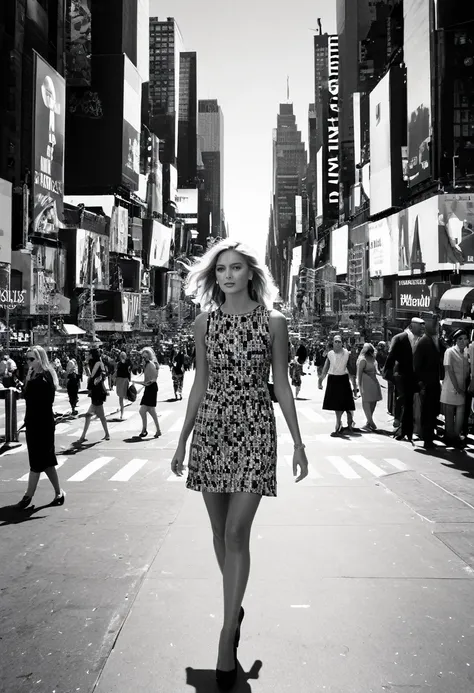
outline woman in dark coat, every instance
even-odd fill
[[[53,404],[58,383],[58,379],[55,371],[49,362],[47,355],[43,348],[38,345],[29,349],[27,355],[27,360],[29,368],[24,387],[24,395],[26,403],[25,426],[30,469],[27,492],[17,506],[24,509],[30,505],[35,492],[42,472],[47,475],[54,488],[55,498],[50,505],[57,506],[63,505],[65,500],[65,493],[61,489],[56,469],[57,463],[55,451],[55,426],[53,410]]]

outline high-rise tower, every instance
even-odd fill
[[[205,199],[208,203],[211,216],[210,229],[212,237],[220,236],[225,237],[226,232],[222,222],[224,206],[224,121],[222,111],[217,100],[199,100],[198,131],[200,148],[204,169],[204,177]]]
[[[180,83],[180,55],[183,50],[183,41],[181,33],[175,19],[169,16],[164,22],[155,17],[150,17],[150,78],[149,89],[150,111],[150,128],[160,140],[160,158],[163,164],[176,164],[178,155],[179,107]]]
[[[195,52],[182,52],[180,59],[179,109],[178,122],[178,188],[195,188],[197,172],[197,60]]]

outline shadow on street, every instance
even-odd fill
[[[195,687],[195,693],[211,693],[219,690],[216,683],[215,670],[203,670],[195,669],[191,667],[186,667],[186,679],[187,685]],[[238,674],[236,684],[232,689],[233,693],[251,693],[250,680],[257,680],[259,677],[259,673],[262,667],[262,661],[256,660],[248,673],[243,671],[242,667],[238,664]]]

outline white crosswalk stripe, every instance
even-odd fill
[[[121,470],[111,477],[110,481],[120,481],[124,482],[129,481],[131,477],[135,474],[146,464],[148,460],[144,459],[133,459],[125,465]]]
[[[113,457],[99,457],[88,464],[82,469],[67,480],[67,481],[72,482],[78,482],[83,481],[99,470],[115,458]]]
[[[311,409],[303,408],[298,411],[313,423],[326,423],[329,421],[325,417]]]
[[[350,455],[349,458],[353,461],[357,463],[376,477],[379,478],[386,475],[386,472],[369,460],[364,457],[360,455]]]
[[[336,469],[344,478],[351,479],[360,479],[361,477],[354,470],[342,457],[336,456],[327,456],[326,458]]]
[[[400,471],[405,471],[409,469],[408,465],[407,465],[403,463],[397,459],[391,458],[385,458],[384,461],[391,465]]]

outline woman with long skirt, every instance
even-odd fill
[[[322,374],[319,378],[319,388],[322,389],[324,379],[328,374],[328,380],[323,403],[323,409],[335,411],[336,419],[336,428],[332,436],[340,435],[343,431],[342,422],[342,414],[346,412],[349,432],[353,431],[354,421],[352,412],[355,411],[355,406],[348,373],[347,366],[349,355],[349,351],[343,347],[341,335],[335,335],[333,339],[333,349],[328,352]]]
[[[443,406],[445,418],[445,443],[449,446],[459,447],[462,445],[461,436],[464,419],[466,395],[467,386],[470,372],[467,346],[469,342],[467,333],[460,329],[454,332],[451,338],[453,345],[446,350],[444,357],[445,376],[442,385],[440,402]]]
[[[26,439],[30,469],[26,493],[17,506],[23,510],[31,504],[42,472],[46,474],[54,489],[55,496],[50,506],[62,506],[65,501],[65,493],[61,488],[56,468],[58,464],[55,451],[55,425],[53,409],[55,393],[59,383],[56,372],[50,363],[46,353],[41,346],[36,346],[29,349],[27,353],[28,371],[24,387],[24,396],[26,404],[25,424],[26,430]]]
[[[229,691],[237,681],[237,651],[244,612],[242,604],[250,572],[250,537],[252,524],[262,496],[276,497],[276,431],[273,407],[268,387],[270,365],[273,371],[274,391],[294,441],[293,472],[299,482],[308,475],[308,464],[299,429],[293,396],[288,379],[288,331],[285,317],[273,309],[274,289],[271,278],[252,250],[238,242],[226,240],[215,245],[201,258],[188,277],[188,294],[196,294],[203,311],[195,321],[196,372],[177,449],[172,459],[171,470],[182,477],[187,440],[194,428],[190,449],[187,488],[201,492],[209,515],[217,561],[223,577],[224,613],[217,658],[216,678],[219,689]]]

